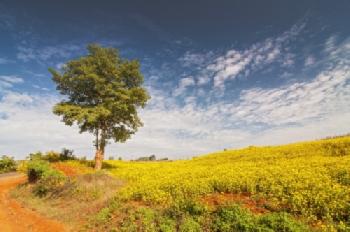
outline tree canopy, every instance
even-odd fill
[[[54,106],[53,112],[62,117],[62,121],[67,125],[77,124],[80,129],[80,133],[85,132],[93,133],[95,137],[96,156],[95,158],[96,164],[95,168],[100,169],[102,164],[105,146],[110,138],[116,142],[124,142],[143,125],[137,113],[137,109],[145,107],[149,97],[146,89],[142,86],[143,82],[143,76],[140,71],[140,63],[136,60],[131,60],[120,58],[117,48],[105,48],[93,43],[87,47],[88,51],[88,55],[70,61],[65,64],[60,72],[50,68],[49,70],[53,76],[53,80],[57,85],[57,89],[61,94],[65,96],[65,99]]]

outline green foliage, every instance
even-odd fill
[[[156,222],[157,221],[159,216],[161,216],[155,210],[148,208],[142,207],[136,210],[132,209],[127,209],[128,211],[128,217],[123,220],[120,226],[120,230],[123,231],[139,231],[150,232],[157,231],[158,226]]]
[[[191,217],[185,217],[182,222],[179,228],[179,231],[182,232],[202,232],[200,224],[197,222]]]
[[[306,232],[311,230],[307,227],[291,218],[287,213],[274,213],[268,214],[261,216],[256,216],[252,214],[248,211],[244,209],[237,205],[229,205],[221,208],[215,213],[212,231],[229,232],[260,232],[258,231],[272,232],[276,231],[283,232]]]
[[[129,60],[121,58],[117,50],[113,48],[104,48],[96,44],[92,44],[87,47],[89,54],[80,58],[68,62],[61,73],[53,69],[49,69],[53,77],[53,81],[57,84],[57,90],[68,98],[55,106],[53,112],[62,117],[63,122],[67,125],[72,126],[75,122],[79,127],[81,132],[88,132],[93,133],[96,137],[95,144],[97,149],[103,153],[108,140],[112,139],[116,142],[123,142],[136,132],[138,127],[142,126],[142,122],[138,116],[137,111],[137,107],[144,107],[149,97],[147,91],[142,87],[143,81],[143,77],[140,71],[140,66],[138,61],[134,60]]]
[[[292,219],[287,213],[273,213],[262,216],[261,217],[258,222],[263,227],[271,230],[271,231],[292,232],[300,232],[309,231],[308,228]]]
[[[39,160],[35,160],[28,162],[27,171],[28,181],[31,183],[36,183],[33,189],[33,193],[36,195],[41,197],[46,195],[50,192],[53,192],[60,186],[64,183],[65,179],[64,175],[60,172],[52,168],[48,162],[47,161]]]
[[[159,231],[162,232],[175,232],[176,230],[176,222],[175,220],[168,217],[161,217],[157,220],[159,220]]]
[[[0,159],[0,173],[4,173],[14,171],[16,170],[16,163],[13,158],[5,155],[3,155]]]
[[[31,152],[27,158],[28,159],[31,161],[38,160],[42,160],[43,158],[43,153],[39,151],[38,152],[32,153]]]
[[[68,150],[70,149],[63,148],[61,152],[49,151],[45,153],[45,154],[39,151],[40,152],[31,153],[29,154],[28,159],[32,161],[35,160],[45,160],[51,162],[57,162],[71,160],[77,160],[78,158],[73,154],[73,150]]]
[[[65,176],[60,173],[54,170],[52,170],[45,173],[44,177],[41,178],[36,184],[33,189],[33,192],[36,196],[43,197],[50,193],[54,194],[56,190],[65,183]]]
[[[31,183],[33,183],[37,181],[43,177],[45,172],[46,173],[49,172],[49,171],[51,168],[48,162],[41,160],[31,160],[27,165],[27,171],[28,181]]]
[[[247,211],[241,208],[240,206],[236,205],[220,208],[214,217],[213,227],[213,231],[228,232],[237,231],[243,231],[241,232],[249,231],[253,231],[253,230],[256,226],[255,218]]]

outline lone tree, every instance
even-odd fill
[[[66,63],[61,72],[55,70],[51,68],[49,70],[53,76],[53,80],[57,85],[57,89],[61,94],[67,96],[64,100],[54,106],[53,113],[62,117],[62,121],[67,125],[71,126],[76,123],[80,129],[80,133],[87,132],[93,133],[95,137],[94,144],[96,148],[95,161],[95,169],[101,169],[104,156],[105,146],[111,138],[116,142],[124,142],[132,136],[137,130],[137,128],[143,125],[137,113],[139,107],[143,108],[150,97],[145,88],[142,87],[143,81],[143,77],[140,71],[140,65],[138,61],[124,59],[119,56],[117,49],[113,48],[105,48],[95,44],[91,44],[87,46],[88,51],[88,55],[70,61]]]

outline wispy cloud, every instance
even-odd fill
[[[185,54],[178,59],[182,64],[185,67],[200,67],[207,64],[213,58],[214,54],[214,52],[200,53],[193,52],[187,51]]]
[[[193,86],[195,85],[195,81],[193,77],[185,77],[187,78],[182,78],[179,83],[179,86],[174,90],[173,94],[174,96],[178,96],[182,94],[188,87]]]
[[[294,62],[293,57],[295,56],[288,51],[288,44],[297,37],[298,34],[302,31],[305,26],[305,23],[298,23],[289,30],[274,38],[268,38],[261,42],[254,44],[245,50],[240,50],[232,49],[226,52],[227,53],[218,57],[211,63],[207,67],[208,70],[213,73],[213,82],[215,87],[218,88],[224,89],[225,81],[236,78],[239,74],[244,73],[248,74],[274,62],[278,62],[284,66],[292,66]]]
[[[314,56],[310,56],[312,55],[308,56],[305,60],[304,64],[307,68],[308,67],[314,64],[315,63],[315,59]]]
[[[41,62],[45,62],[51,59],[56,58],[62,59],[63,58],[67,58],[71,56],[75,53],[83,49],[83,47],[81,46],[76,45],[72,44],[68,44],[66,45],[52,46],[36,47],[18,46],[17,48],[18,52],[17,53],[17,58],[22,61],[25,62],[32,61]]]
[[[23,83],[24,81],[23,79],[17,76],[9,75],[0,75],[0,90],[3,90],[8,88],[12,88],[14,85],[15,84]]]
[[[5,75],[1,75],[0,78],[0,80],[5,81],[9,83],[22,83],[24,82],[23,79],[17,76],[9,75],[11,76]]]
[[[7,64],[12,62],[12,61],[6,58],[0,57],[0,64]]]

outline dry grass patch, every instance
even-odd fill
[[[70,227],[73,231],[84,230],[85,226],[88,222],[90,217],[99,212],[115,194],[117,190],[121,187],[122,183],[114,178],[102,172],[101,173],[87,174],[76,176],[67,177],[67,179],[63,185],[48,194],[44,197],[39,197],[34,194],[33,191],[35,184],[25,184],[12,191],[12,196],[18,200],[24,205],[33,209],[47,216],[58,220]]]

